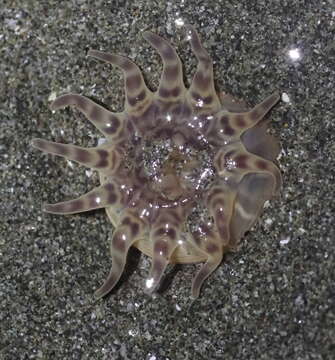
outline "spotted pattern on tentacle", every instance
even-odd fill
[[[139,216],[127,210],[119,225],[116,227],[111,240],[111,245],[112,267],[108,276],[103,285],[96,291],[95,295],[99,298],[109,293],[119,280],[125,267],[127,254],[132,244],[142,236],[145,230],[145,222],[139,218]]]
[[[118,138],[123,127],[123,113],[113,113],[109,111],[103,107],[97,104],[88,98],[77,94],[67,94],[57,98],[51,105],[51,109],[54,110],[60,109],[67,106],[73,106],[86,115],[87,118],[107,137],[114,140]]]
[[[179,57],[176,52],[174,48],[165,40],[155,34],[148,31],[143,33],[143,37],[157,50],[163,62],[163,70],[159,87],[158,88],[156,97],[163,101],[175,101],[176,98],[184,98],[185,87],[183,81],[182,64]]]
[[[198,63],[197,68],[189,89],[184,86],[181,60],[170,43],[154,33],[147,31],[142,35],[161,57],[163,68],[159,86],[155,93],[149,90],[137,65],[128,58],[91,49],[88,55],[116,66],[122,70],[124,75],[125,100],[124,111],[117,113],[112,112],[88,98],[78,94],[66,94],[59,97],[51,104],[52,111],[71,105],[85,115],[107,139],[104,144],[93,148],[85,148],[70,144],[62,144],[35,138],[31,144],[36,148],[47,153],[58,155],[98,171],[100,176],[101,185],[76,199],[43,206],[46,212],[57,214],[74,214],[104,207],[115,228],[111,238],[112,267],[104,283],[96,292],[98,299],[108,294],[118,282],[125,267],[128,252],[131,246],[135,246],[152,258],[152,264],[145,288],[149,294],[157,288],[169,263],[182,263],[203,262],[192,282],[191,293],[194,298],[198,297],[203,282],[219,265],[225,252],[234,249],[244,234],[256,220],[265,201],[278,193],[281,187],[281,173],[274,162],[279,150],[278,142],[266,132],[268,123],[262,120],[279,100],[279,95],[274,93],[248,111],[243,102],[236,102],[227,94],[221,101],[215,90],[212,59],[201,43],[199,35],[191,25],[186,25],[186,35]]]
[[[67,159],[75,161],[84,166],[98,170],[109,175],[111,175],[116,172],[121,165],[122,156],[122,151],[118,151],[117,146],[111,147],[101,146],[94,148],[90,148],[90,149],[77,146],[52,142],[41,139],[34,139],[32,144],[35,148],[48,153],[66,157]]]
[[[219,99],[215,90],[214,81],[212,60],[207,52],[202,45],[199,36],[193,27],[189,25],[186,26],[192,49],[198,61],[198,66],[189,90],[188,94],[194,107],[195,106],[202,108],[210,108],[210,112],[216,112],[221,106]]]

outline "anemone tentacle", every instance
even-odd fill
[[[93,168],[109,175],[111,175],[117,171],[120,166],[122,155],[117,149],[115,145],[114,147],[104,145],[93,148],[86,148],[69,144],[57,143],[37,138],[32,140],[32,145],[36,148],[47,153],[57,155],[76,162],[89,168]]]
[[[123,70],[125,82],[125,91],[126,95],[125,100],[125,110],[131,113],[148,104],[152,96],[152,92],[148,89],[144,81],[142,73],[138,66],[133,62],[127,58],[122,56],[117,55],[94,50],[89,50],[88,55],[117,66]]]
[[[213,65],[212,60],[208,53],[202,45],[199,35],[191,25],[187,25],[186,29],[190,42],[192,50],[198,61],[197,69],[188,92],[194,107],[201,107],[210,108],[212,113],[220,108],[220,101],[217,95],[214,84]]]
[[[49,213],[58,214],[72,214],[89,211],[95,209],[105,208],[110,206],[121,207],[126,205],[125,195],[121,192],[120,186],[116,183],[109,182],[98,187],[83,195],[76,199],[71,200],[54,204],[44,204],[44,210]]]
[[[116,227],[111,240],[111,248],[110,248],[112,260],[112,267],[108,276],[103,285],[95,292],[95,296],[99,298],[103,297],[113,289],[119,280],[124,270],[125,265],[128,252],[133,243],[141,237],[145,230],[145,223],[136,215],[132,211],[127,211],[120,224]]]
[[[192,281],[191,292],[193,298],[195,299],[199,297],[200,291],[204,281],[213,273],[220,264],[222,260],[223,255],[223,251],[219,251],[213,256],[208,256],[208,257],[207,261],[203,264],[198,272],[195,276]]]
[[[123,127],[124,118],[123,113],[114,113],[110,111],[99,105],[90,99],[82,95],[69,93],[58,97],[50,106],[51,110],[55,110],[69,106],[74,106],[86,116],[90,122],[108,138],[114,139],[120,136],[121,131]]]
[[[151,32],[147,31],[143,33],[143,37],[156,49],[160,56],[163,62],[163,69],[159,86],[157,91],[156,96],[163,101],[174,101],[180,99],[184,97],[185,87],[183,80],[182,64],[180,59],[175,50],[166,40],[155,34]]]
[[[219,144],[228,140],[226,139],[239,139],[241,135],[249,129],[257,125],[280,99],[279,94],[275,92],[249,111],[240,113],[224,111],[220,111],[215,115],[215,119],[208,128],[206,135],[213,141],[218,141]]]
[[[220,181],[210,187],[207,194],[206,205],[209,210],[210,215],[213,217],[214,223],[214,228],[218,233],[220,238],[220,242],[225,246],[229,246],[230,238],[230,231],[229,227],[231,219],[234,206],[234,202],[236,197],[236,190],[229,187],[227,183]]]
[[[179,209],[164,209],[159,212],[159,215],[152,225],[150,233],[150,237],[152,245],[152,264],[148,280],[146,284],[147,292],[152,293],[159,283],[174,251],[179,246],[181,230],[184,220],[184,216],[182,216],[183,209],[180,206]]]

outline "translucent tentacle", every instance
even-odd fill
[[[209,189],[208,194],[205,200],[204,206],[208,208],[210,214],[214,220],[214,224],[200,224],[193,236],[188,239],[190,242],[202,252],[207,255],[207,260],[202,266],[192,281],[192,286],[191,293],[193,298],[197,298],[199,296],[201,287],[205,280],[218,266],[221,263],[224,251],[227,251],[230,247],[231,236],[230,231],[230,224],[234,208],[234,203],[236,196],[236,191],[230,188],[228,184],[223,182],[214,183]]]
[[[35,148],[48,153],[58,155],[70,160],[75,161],[82,165],[99,170],[109,175],[113,174],[119,167],[121,162],[121,154],[114,148],[102,146],[94,148],[85,148],[69,144],[65,144],[39,139],[33,139],[32,144]]]
[[[214,82],[213,69],[213,65],[212,60],[207,52],[202,45],[198,34],[195,29],[191,25],[187,25],[186,28],[189,40],[193,51],[198,61],[197,69],[190,87],[189,92],[191,99],[195,106],[200,107],[210,107],[213,111],[220,108],[220,101],[215,89]]]
[[[199,297],[201,287],[203,283],[206,279],[220,264],[222,260],[222,255],[223,255],[222,251],[220,252],[219,252],[213,256],[209,256],[207,261],[202,266],[194,278],[193,277],[191,292],[193,298],[195,299]]]
[[[100,186],[74,200],[67,201],[54,204],[48,204],[44,205],[44,211],[49,213],[60,214],[71,214],[83,212],[88,211],[95,209],[102,208],[110,206],[118,206],[123,205],[125,201],[124,197],[119,188],[117,184],[111,182]]]
[[[171,256],[178,245],[178,240],[180,240],[180,229],[182,222],[182,218],[178,212],[178,208],[169,210],[162,211],[152,226],[150,237],[153,247],[152,265],[149,276],[146,282],[146,289],[148,293],[153,292],[159,283],[169,262]]]
[[[273,178],[273,195],[278,194],[282,181],[280,172],[278,168],[273,162],[246,151],[240,146],[231,145],[218,151],[214,159],[214,163],[219,175],[227,181],[231,180],[234,183],[239,183],[246,174],[253,173],[261,173],[271,175]]]
[[[144,81],[141,71],[137,65],[126,57],[94,50],[89,50],[88,55],[117,66],[123,70],[125,80],[125,84],[126,100],[125,109],[131,112],[135,111],[146,106],[150,102],[151,96],[151,92],[147,87]]]
[[[245,113],[233,113],[232,118],[232,124],[234,128],[239,129],[243,129],[243,131],[255,125],[264,118],[264,117],[271,109],[280,99],[279,93],[275,92],[260,103],[258,104],[249,111]]]
[[[245,175],[238,185],[236,198],[234,204],[234,212],[231,220],[229,229],[230,231],[230,236],[229,249],[236,249],[236,247],[243,235],[250,229],[257,219],[264,206],[264,202],[272,197],[273,185],[273,178],[264,173],[251,173],[246,175]]]
[[[95,292],[95,297],[100,298],[104,296],[112,290],[119,280],[124,270],[125,265],[128,252],[132,244],[142,236],[145,228],[143,223],[139,218],[129,213],[123,218],[120,224],[115,230],[112,237],[111,244],[112,267],[108,276],[103,285]]]
[[[217,267],[220,263],[222,259],[224,251],[228,248],[225,245],[225,240],[221,239],[217,231],[213,225],[203,223],[199,225],[197,230],[193,232],[193,236],[188,238],[188,240],[192,245],[198,249],[207,256],[207,261],[203,264],[198,272],[194,278],[192,282],[192,286],[191,293],[193,298],[197,298],[199,295],[201,287],[204,281]]]
[[[120,133],[123,127],[123,117],[122,113],[114,113],[109,111],[88,98],[77,94],[70,94],[72,93],[59,96],[50,106],[52,110],[56,110],[68,106],[74,106],[86,116],[91,122],[99,130],[107,137],[112,138],[116,138]]]
[[[157,96],[163,100],[168,101],[175,99],[182,96],[185,90],[185,87],[183,81],[182,64],[179,57],[176,52],[174,48],[164,39],[157,35],[151,32],[147,31],[143,33],[143,37],[155,48],[161,57],[163,64],[163,70],[159,87],[157,92]]]
[[[221,142],[228,138],[231,139],[235,137],[238,137],[247,130],[258,124],[271,109],[280,99],[279,93],[275,92],[253,108],[250,111],[241,113],[233,113],[225,111],[220,112],[215,115],[215,121],[213,121],[206,134],[208,138],[212,141],[216,141]]]
[[[152,235],[151,240],[153,244],[153,253],[152,264],[149,276],[146,282],[146,289],[149,294],[154,291],[158,285],[160,281],[169,262],[171,256],[178,244],[176,240],[168,236],[162,236]]]
[[[227,184],[223,182],[219,182],[219,183],[212,185],[208,192],[206,201],[206,205],[210,213],[214,220],[214,229],[218,232],[222,245],[228,246],[230,242],[230,232],[229,227],[233,211],[234,211],[234,203],[236,195],[236,190],[231,189]]]

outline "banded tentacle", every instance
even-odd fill
[[[229,228],[234,207],[234,204],[236,196],[236,190],[230,188],[228,184],[223,181],[217,181],[217,183],[213,184],[210,188],[207,195],[206,202],[206,206],[214,220],[214,224],[213,228],[215,232],[217,232],[220,238],[223,245],[228,247],[230,242],[230,230]]]
[[[200,269],[195,276],[192,281],[191,294],[193,298],[197,298],[200,293],[201,287],[206,278],[218,267],[222,260],[223,255],[225,250],[223,242],[220,237],[218,233],[211,227],[209,227],[205,224],[200,224],[198,232],[193,234],[188,240],[191,244],[193,246],[202,252],[207,258],[206,262],[201,265]]]
[[[161,279],[173,253],[181,241],[180,236],[184,219],[182,206],[178,208],[170,209],[160,209],[158,216],[152,225],[150,233],[150,238],[152,245],[152,264],[149,276],[146,283],[147,292],[151,293],[155,290]]]
[[[134,113],[138,114],[143,112],[147,108],[151,102],[152,97],[152,93],[147,87],[144,81],[141,71],[137,65],[126,57],[94,50],[89,50],[88,55],[98,59],[114,65],[122,69],[124,75],[125,81],[125,91],[126,95],[125,100],[125,111],[131,114]]]
[[[89,211],[95,209],[110,207],[123,208],[128,202],[128,194],[124,191],[121,188],[117,182],[110,182],[100,186],[85,194],[75,199],[67,201],[54,204],[48,204],[44,205],[44,211],[49,213],[66,215]]]
[[[182,64],[180,59],[175,50],[166,40],[155,34],[151,32],[147,31],[143,33],[143,37],[154,47],[159,54],[163,62],[163,69],[159,86],[156,95],[160,100],[165,101],[175,101],[183,98],[185,91],[185,86],[183,80]]]
[[[122,160],[122,152],[115,146],[108,146],[104,145],[93,148],[86,148],[77,146],[70,144],[64,144],[37,138],[32,140],[32,145],[36,148],[44,152],[57,155],[76,162],[89,168],[92,168],[98,170],[107,175],[111,175],[117,172],[120,167]]]
[[[52,103],[50,107],[53,111],[68,106],[73,106],[83,113],[93,125],[107,137],[107,138],[115,140],[119,137],[124,125],[124,117],[123,113],[114,113],[106,109],[100,105],[88,98],[78,94],[66,94],[59,97]]]
[[[208,128],[206,135],[210,141],[221,143],[233,139],[237,139],[247,130],[258,124],[278,101],[280,98],[278,93],[274,93],[268,97],[249,111],[240,113],[222,111],[217,113],[214,120]]]
[[[189,39],[193,53],[194,53],[198,61],[197,69],[189,89],[188,94],[189,97],[193,106],[199,108],[210,108],[211,112],[215,112],[220,109],[220,101],[216,92],[214,84],[213,63],[208,53],[202,45],[200,38],[193,26],[187,25],[186,27],[187,35]]]
[[[112,236],[110,249],[112,260],[112,267],[108,276],[103,285],[96,291],[95,296],[99,298],[103,297],[113,289],[119,280],[124,270],[129,249],[145,232],[146,226],[145,222],[134,212],[127,209],[120,223],[116,228]]]

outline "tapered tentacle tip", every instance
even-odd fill
[[[279,102],[281,98],[279,92],[280,91],[275,91],[262,102],[263,107],[267,109],[270,109]]]
[[[61,214],[63,213],[65,209],[59,204],[43,204],[42,209],[44,212],[48,213],[57,214]]]
[[[32,138],[30,145],[31,143],[31,146],[37,149],[42,150],[43,150],[43,146],[44,140],[39,138],[34,138],[33,140]]]
[[[155,34],[150,31],[145,31],[142,33],[142,37],[148,42],[151,43],[153,42],[155,38]]]
[[[142,33],[143,38],[154,46],[159,47],[163,41],[161,37],[154,33],[150,31],[147,30]]]
[[[196,299],[200,296],[200,293],[205,280],[206,280],[211,273],[216,269],[220,261],[216,261],[216,263],[212,263],[208,262],[204,263],[198,272],[193,279],[191,289],[191,298],[195,300]]]
[[[264,114],[261,114],[264,116],[273,106],[277,104],[277,103],[280,99],[280,95],[278,91],[276,91],[269,96],[260,104],[260,108],[263,109]]]
[[[118,64],[119,57],[112,54],[96,50],[89,50],[87,54],[87,56],[93,57],[94,58],[105,62],[114,64]]]
[[[77,101],[78,95],[76,94],[70,93],[68,94],[62,95],[55,99],[49,106],[50,110],[54,111],[65,107],[69,105],[75,105]]]
[[[94,297],[98,300],[102,298],[108,294],[111,290],[112,289],[107,289],[103,288],[103,285],[101,288],[97,289],[94,293]]]
[[[204,280],[199,280],[197,276],[193,279],[191,289],[191,298],[195,300],[198,298],[199,298],[201,287]]]
[[[206,263],[202,265],[202,266],[194,278],[192,282],[191,293],[191,297],[194,299],[198,298],[200,294],[201,288],[204,282],[213,271],[217,268],[220,263],[222,259],[222,251],[219,255],[218,253],[215,257],[209,257]]]
[[[95,50],[92,49],[88,51],[87,56],[88,56],[98,59],[106,61],[106,53],[96,50]]]
[[[80,212],[89,210],[89,208],[86,208],[86,204],[85,203],[82,199],[78,198],[73,200],[51,204],[44,204],[43,207],[43,211],[49,213],[61,215],[74,214]]]
[[[108,294],[111,290],[112,289],[106,288],[105,289],[103,285],[102,287],[101,287],[94,292],[94,296],[97,300],[102,298]]]
[[[273,100],[276,104],[279,100],[280,102],[281,97],[279,91],[277,90],[273,92],[270,96]]]
[[[145,31],[143,31],[142,34],[143,38],[147,40],[153,35],[154,35],[151,31],[147,30]]]
[[[90,49],[89,51],[88,49],[87,56],[90,56],[94,57],[94,56],[97,51],[98,50]]]
[[[42,207],[42,211],[48,213],[54,213],[53,211],[53,207],[52,204],[43,204]]]
[[[175,245],[169,249],[164,249],[165,244],[158,241],[156,244],[156,252],[155,250],[152,262],[152,266],[148,277],[145,283],[145,291],[147,294],[151,294],[158,289],[164,274],[165,270],[167,267],[170,258],[175,248]],[[167,252],[163,255],[157,255],[157,249],[163,252]]]
[[[121,273],[118,273],[112,268],[107,278],[104,283],[100,288],[96,290],[94,294],[95,298],[99,299],[105,296],[114,288],[121,276]]]
[[[33,146],[34,148],[47,153],[55,153],[55,151],[57,147],[63,145],[51,142],[50,141],[39,138],[36,138],[31,141],[32,148]]]

